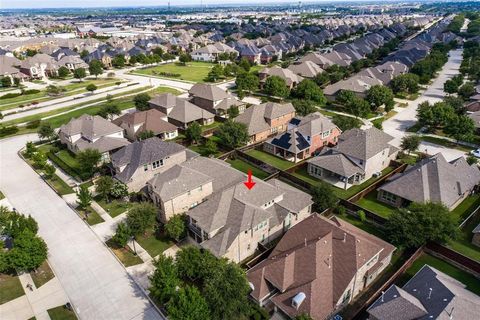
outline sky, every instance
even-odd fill
[[[76,7],[103,7],[126,6],[165,6],[168,4],[168,0],[105,0],[0,0],[0,8],[53,8]],[[296,0],[203,0],[203,4],[250,3],[262,4],[263,3],[274,3],[297,2]],[[171,0],[171,5],[199,5],[202,0]],[[317,2],[337,2],[341,0],[320,0]],[[315,0],[310,0],[307,2],[312,2]]]

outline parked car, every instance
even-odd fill
[[[478,158],[480,158],[480,147],[479,149],[473,150],[470,152],[472,155]]]

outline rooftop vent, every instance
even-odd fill
[[[298,310],[298,309],[305,299],[306,297],[305,293],[301,292],[300,292],[292,298],[292,307]]]

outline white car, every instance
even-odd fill
[[[480,158],[480,147],[479,149],[473,150],[470,152],[472,155],[478,158]]]

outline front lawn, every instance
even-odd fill
[[[0,273],[0,305],[17,298],[25,294],[22,286],[18,276]]]
[[[79,169],[79,164],[77,159],[76,158],[75,154],[74,154],[70,151],[66,149],[62,149],[55,153],[56,156],[66,164],[74,171],[78,171]]]
[[[85,210],[78,209],[78,211],[82,219],[86,220],[88,224],[92,226],[93,225],[98,224],[104,222],[103,218],[93,209],[93,208],[89,207]]]
[[[375,190],[369,193],[357,202],[359,206],[375,213],[382,217],[387,218],[389,217],[396,208],[380,201],[377,198],[377,194],[379,193]]]
[[[251,169],[253,175],[258,178],[263,180],[269,176],[270,174],[262,170],[257,168],[250,164],[249,163],[237,158],[238,159],[231,159],[225,160],[234,168],[245,173],[248,173],[248,170]]]
[[[47,312],[51,320],[76,320],[77,318],[74,312],[69,310],[63,305],[47,310]]]
[[[134,255],[134,253],[129,249],[120,247],[117,245],[110,239],[106,243],[108,247],[112,250],[117,257],[122,263],[125,267],[129,267],[135,265],[143,263],[143,261],[138,255]]]
[[[472,275],[452,265],[447,262],[433,256],[427,254],[423,254],[418,258],[414,262],[406,271],[397,281],[397,285],[402,286],[420,270],[426,264],[444,273],[461,282],[467,286],[466,289],[470,290],[476,294],[480,294],[480,281]]]
[[[49,179],[47,179],[48,183],[56,190],[58,194],[62,196],[68,194],[74,193],[74,190],[66,183],[59,177],[55,174]]]
[[[136,237],[136,241],[149,253],[152,258],[154,258],[162,253],[171,246],[173,245],[173,242],[165,235],[157,231],[156,233],[154,229],[150,229],[143,235]]]
[[[187,65],[183,65],[179,63],[170,63],[148,68],[143,69],[139,69],[134,72],[143,75],[151,76],[170,79],[175,80],[181,80],[193,82],[198,83],[203,83],[211,69],[214,65],[213,63],[192,61],[187,63]]]
[[[35,285],[37,289],[55,277],[47,261],[45,260],[35,271],[31,271],[30,274]]]
[[[116,199],[112,200],[108,202],[98,196],[97,195],[94,199],[112,218],[117,216],[125,212],[131,207],[131,203]]]
[[[459,150],[465,152],[469,152],[475,148],[471,147],[460,145],[446,139],[444,139],[437,137],[425,136],[421,136],[421,140],[425,142],[434,144],[442,146]]]
[[[264,151],[255,149],[251,149],[245,153],[272,166],[282,171],[287,169],[295,165],[294,163],[275,156]]]

